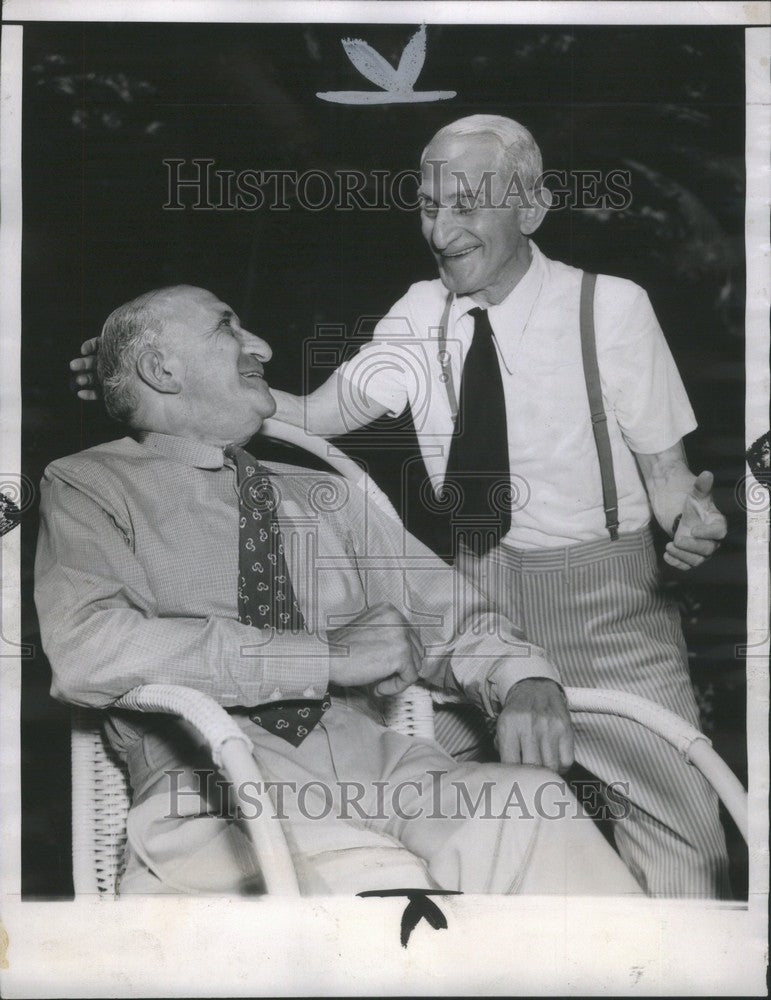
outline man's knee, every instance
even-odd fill
[[[578,805],[565,780],[555,772],[545,767],[491,763],[467,765],[460,773],[451,776],[451,780],[458,794],[476,815],[482,811],[497,818],[527,818],[545,817],[552,819],[561,819],[578,813]]]
[[[547,794],[553,796],[559,792],[567,792],[568,788],[567,782],[554,771],[544,766],[499,764],[500,771],[499,782],[504,786],[509,786],[513,783],[517,784],[522,793],[531,797]]]

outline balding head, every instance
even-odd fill
[[[273,354],[267,342],[243,328],[236,313],[209,290],[182,284],[149,292],[114,310],[104,325],[98,356],[98,372],[109,414],[138,430],[154,431],[222,445],[243,442],[257,432],[265,419],[273,414],[276,405],[264,377],[264,365]]]
[[[162,339],[165,321],[169,316],[174,298],[188,286],[170,286],[145,293],[117,308],[109,316],[103,326],[97,360],[97,371],[108,413],[115,419],[132,426],[138,402],[138,386],[137,359],[145,348],[158,345]]]

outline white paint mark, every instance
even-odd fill
[[[325,101],[342,104],[362,104],[422,103],[450,99],[456,96],[456,91],[433,91],[417,92],[413,88],[424,65],[426,50],[426,27],[422,24],[404,48],[397,68],[393,67],[383,56],[362,39],[342,39],[342,44],[349,59],[362,76],[379,87],[382,91],[350,91],[318,92],[316,96]]]

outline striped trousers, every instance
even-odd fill
[[[655,553],[649,529],[619,537],[554,549],[518,550],[503,544],[465,568],[503,613],[521,627],[528,640],[543,647],[557,667],[565,686],[610,688],[630,692],[655,701],[699,727],[698,711],[692,689],[678,610],[661,591]],[[628,783],[624,818],[613,822],[617,850],[646,893],[656,896],[726,898],[729,894],[727,852],[715,794],[699,773],[673,748],[632,721],[612,716],[573,714],[577,761],[607,786],[612,784],[615,796]],[[437,738],[451,752],[459,748],[459,720],[446,711],[437,715]]]

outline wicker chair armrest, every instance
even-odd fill
[[[569,687],[564,688],[569,710],[574,713],[605,714],[628,719],[642,726],[671,745],[708,780],[726,807],[745,840],[748,836],[748,803],[746,791],[731,770],[711,746],[711,741],[698,729],[679,716],[654,702],[631,693],[616,690]],[[435,704],[463,703],[465,699],[459,694],[431,691]]]
[[[299,447],[324,461],[357,487],[385,513],[394,519],[402,527],[399,517],[395,509],[384,493],[361,466],[322,436],[311,434],[303,429],[274,418],[268,418],[262,425],[261,432],[264,436]]]
[[[116,708],[147,712],[159,712],[179,716],[192,724],[205,740],[210,749],[215,765],[223,767],[222,749],[227,741],[232,740],[242,743],[251,750],[251,742],[225,710],[212,698],[201,692],[184,686],[160,684],[149,684],[139,686],[126,693],[115,704]]]
[[[745,841],[748,837],[748,803],[746,791],[731,770],[713,749],[710,740],[698,729],[674,713],[649,700],[630,693],[612,690],[567,687],[565,693],[571,712],[610,714],[629,719],[643,726],[668,742],[709,781],[732,817]]]
[[[150,684],[136,687],[120,698],[114,707],[145,712],[162,712],[178,716],[193,725],[209,745],[214,761],[232,784],[236,806],[243,805],[242,821],[248,832],[269,894],[298,896],[300,892],[294,867],[280,821],[267,811],[255,816],[251,799],[244,796],[244,790],[264,786],[264,780],[252,751],[252,743],[223,708],[209,696],[193,689],[172,685]]]
[[[264,420],[260,433],[264,436],[301,448],[326,462],[346,478],[355,482],[363,476],[364,470],[356,461],[350,458],[324,437],[312,434],[302,428],[272,417]]]
[[[640,696],[619,690],[570,687],[565,687],[565,695],[571,712],[593,714],[609,714],[635,721],[671,744],[684,758],[689,759],[690,749],[696,740],[710,742],[703,733],[684,719],[660,705]]]

